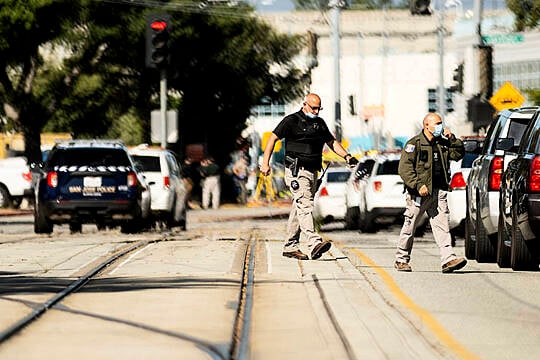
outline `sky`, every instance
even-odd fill
[[[294,10],[294,5],[293,0],[247,0],[251,3],[255,3],[257,11],[262,12],[282,12],[280,11],[289,12]],[[504,8],[506,7],[505,0],[483,0],[484,9],[491,9]],[[474,0],[461,0],[464,10],[473,9],[474,4]],[[431,4],[432,8],[438,6],[439,2],[444,0],[432,0]],[[400,3],[402,0],[394,0],[395,3]]]

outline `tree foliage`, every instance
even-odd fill
[[[149,112],[159,105],[159,71],[145,67],[145,17],[149,12],[168,12],[172,17],[171,60],[167,83],[169,90],[177,96],[168,103],[178,107],[180,141],[176,150],[180,154],[185,144],[196,142],[206,143],[210,153],[219,159],[227,156],[252,109],[264,95],[285,102],[305,93],[309,78],[307,71],[293,66],[293,59],[303,49],[305,38],[280,34],[252,15],[253,9],[244,5],[232,9],[226,5],[203,8],[190,6],[181,1],[162,1],[163,8],[148,8],[130,5],[131,1],[49,0],[0,0],[0,99],[3,105],[1,115],[9,120],[12,127],[24,133],[27,156],[31,159],[39,159],[39,134],[42,129],[71,132],[77,137],[101,137],[120,136],[127,142],[149,141]]]
[[[345,8],[365,10],[381,9],[386,6],[388,8],[405,8],[409,6],[407,0],[403,0],[400,2],[389,0],[351,0],[346,2]],[[332,3],[332,0],[295,0],[295,8],[303,10],[324,10],[329,8],[329,4]]]
[[[531,105],[539,106],[540,104],[540,90],[538,89],[528,89],[524,91],[527,95],[528,101],[533,104]]]
[[[540,19],[540,0],[506,0],[507,6],[515,15],[515,25],[516,31],[523,31],[527,29],[533,29],[538,27]]]

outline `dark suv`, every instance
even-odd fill
[[[37,175],[35,191],[34,228],[35,233],[52,233],[53,224],[69,224],[71,232],[80,232],[84,223],[94,223],[100,228],[121,226],[121,232],[130,233],[141,230],[150,218],[150,193],[141,172],[136,167],[123,142],[115,140],[71,140],[57,143],[51,151],[45,163]]]
[[[480,155],[473,161],[468,177],[466,187],[465,245],[465,254],[467,258],[474,259],[479,262],[496,262],[499,207],[499,192],[502,175],[506,166],[515,157],[510,153],[497,148],[498,139],[509,138],[514,140],[514,145],[518,145],[530,121],[539,107],[523,107],[521,108],[509,109],[501,111],[491,125],[486,136]]]
[[[510,266],[514,270],[535,270],[539,269],[540,213],[540,110],[538,110],[526,130],[519,144],[515,159],[510,161],[502,177],[500,192],[499,233],[497,251],[497,262],[500,267]],[[512,139],[501,139],[497,147],[508,152],[514,152]]]

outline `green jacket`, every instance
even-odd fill
[[[432,149],[433,143],[428,140],[422,131],[417,135],[410,139],[402,150],[399,164],[398,173],[403,180],[407,191],[412,195],[418,195],[422,185],[426,185],[429,189],[429,193],[433,194],[433,188],[432,175],[433,171],[432,166],[433,153]],[[441,137],[433,139],[437,142],[438,149],[441,156],[441,161],[445,178],[445,183],[449,185],[450,177],[449,171],[450,165],[450,160],[456,161],[462,159],[465,153],[463,142],[453,135],[448,139]]]

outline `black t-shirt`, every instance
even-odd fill
[[[311,169],[320,170],[322,161],[322,151],[325,143],[334,139],[323,119],[319,117],[312,119],[307,117],[301,110],[285,117],[276,127],[273,132],[279,139],[285,139],[285,155],[294,158],[298,158],[299,166],[303,166]]]
[[[432,144],[433,161],[432,168],[433,174],[432,187],[446,190],[447,186],[445,182],[444,170],[442,164],[442,159],[437,145],[438,141],[434,141]]]

